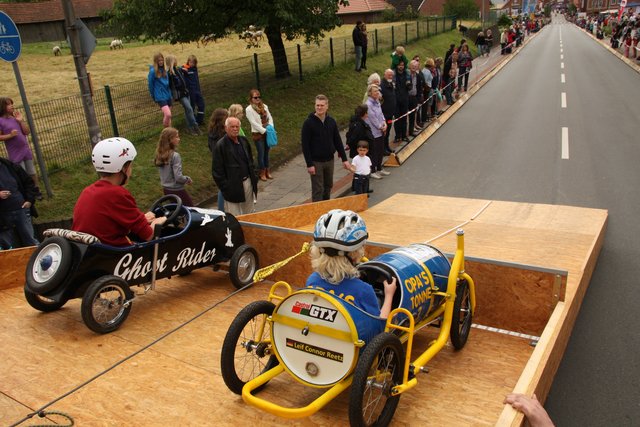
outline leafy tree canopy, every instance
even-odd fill
[[[322,38],[325,32],[340,24],[337,12],[339,4],[348,4],[348,0],[247,0],[232,2],[225,0],[116,0],[112,9],[104,13],[109,28],[121,37],[162,40],[175,44],[197,41],[206,36],[216,39],[235,33],[241,34],[251,25],[266,32],[276,32],[289,40],[303,36],[306,42],[317,42]]]

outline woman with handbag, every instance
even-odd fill
[[[273,126],[273,119],[266,104],[262,103],[260,91],[252,88],[249,92],[249,104],[245,110],[245,114],[251,126],[251,137],[255,144],[257,153],[258,163],[260,171],[259,176],[260,180],[265,181],[268,179],[273,179],[269,167],[269,152],[271,147],[267,143],[267,131],[266,127],[269,125]]]

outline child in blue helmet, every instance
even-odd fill
[[[372,315],[383,318],[387,318],[391,310],[393,297],[396,287],[396,279],[392,278],[392,283],[384,282],[384,302],[380,309],[373,287],[358,278],[357,262],[364,256],[364,247],[368,234],[365,222],[358,214],[349,210],[334,209],[321,216],[317,221],[314,232],[314,240],[310,252],[312,267],[314,271],[307,280],[306,287],[321,289],[337,296]]]

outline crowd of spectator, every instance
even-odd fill
[[[640,50],[637,43],[640,39],[640,20],[637,15],[633,10],[629,10],[618,19],[617,13],[613,15],[607,14],[600,14],[592,16],[580,17],[575,19],[575,23],[586,31],[594,35],[597,39],[602,40],[609,34],[609,42],[612,48],[620,51],[626,57],[632,59],[640,60]]]

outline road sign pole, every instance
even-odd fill
[[[73,57],[80,89],[85,117],[89,131],[90,141],[93,148],[102,138],[100,128],[97,120],[85,64],[81,50],[81,45],[79,33],[76,24],[75,14],[71,0],[62,0],[66,27],[70,41],[71,51]]]
[[[27,98],[26,93],[17,62],[15,60],[12,64],[17,83],[30,130],[31,136],[35,151],[36,157],[48,197],[52,197],[53,195],[52,189],[48,177],[48,173],[40,145],[36,130],[36,128]]]

